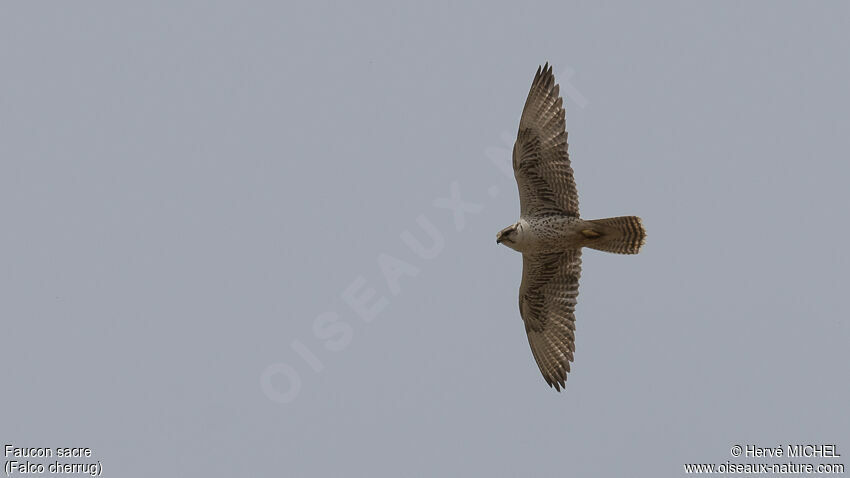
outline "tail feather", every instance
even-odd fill
[[[586,221],[592,225],[592,230],[582,232],[588,239],[586,246],[597,250],[621,254],[637,254],[645,241],[646,233],[640,218],[635,215]]]

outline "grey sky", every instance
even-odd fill
[[[843,2],[605,2],[361,3],[354,5],[270,2],[6,3],[0,15],[0,311],[2,317],[0,442],[25,446],[89,446],[109,476],[679,476],[685,463],[757,462],[729,456],[732,444],[836,443],[844,456],[850,454],[850,328],[846,303],[850,126],[850,4]],[[576,359],[564,394],[547,388],[532,358],[516,305],[522,257],[494,243],[495,233],[518,219],[516,184],[496,166],[508,152],[534,71],[550,61],[565,95],[569,141],[584,218],[640,214],[648,231],[647,245],[638,257],[585,251],[577,317]],[[343,296],[354,283],[357,298],[370,288],[385,306],[367,323]],[[403,232],[428,245],[422,217],[444,242],[425,259],[413,251]],[[457,219],[441,200],[451,198],[454,183],[459,198],[478,207]],[[381,266],[401,268],[404,275],[388,284]]]

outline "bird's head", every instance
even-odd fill
[[[501,230],[497,235],[496,242],[498,244],[503,244],[513,249],[518,250],[520,239],[519,235],[522,230],[522,226],[521,222],[519,222]]]

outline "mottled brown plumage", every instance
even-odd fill
[[[559,391],[564,387],[575,350],[575,309],[581,265],[581,247],[588,247],[604,251],[625,254],[637,254],[644,242],[645,232],[639,217],[629,216],[585,221],[579,217],[578,196],[568,154],[563,103],[549,63],[537,71],[522,114],[513,154],[513,167],[519,191],[521,213],[519,222],[498,232],[497,241],[523,254],[523,275],[519,293],[519,307],[533,355],[546,382]]]

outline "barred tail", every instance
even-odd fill
[[[623,216],[618,217],[587,221],[593,228],[581,232],[588,239],[584,246],[602,251],[623,254],[637,254],[645,241],[646,233],[640,218],[636,216]]]

